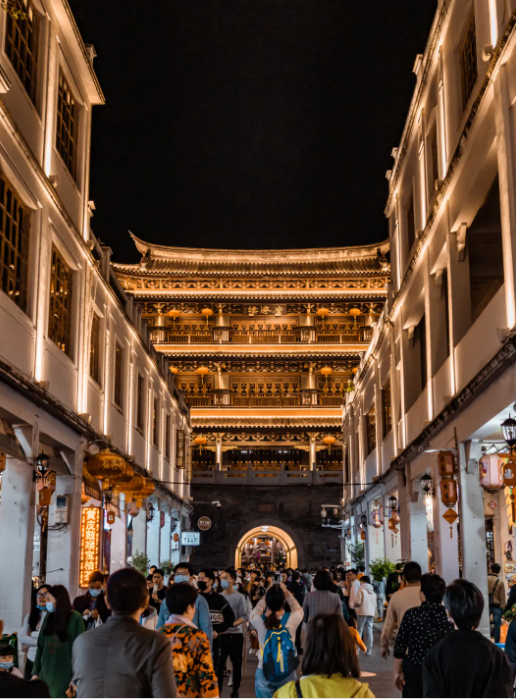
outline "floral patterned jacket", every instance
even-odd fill
[[[164,625],[160,631],[170,639],[174,670],[179,697],[219,697],[219,691],[217,679],[213,666],[209,642],[205,633],[196,627],[178,623]]]

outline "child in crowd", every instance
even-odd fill
[[[9,673],[14,676],[23,679],[23,676],[20,670],[14,666],[14,651],[12,647],[8,645],[0,649],[0,672]]]
[[[356,619],[350,616],[348,623],[349,629],[353,638],[357,647],[365,653],[367,649],[358,632]]]

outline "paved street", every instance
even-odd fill
[[[370,677],[364,677],[363,681],[368,683],[373,693],[376,697],[400,697],[401,695],[395,688],[392,680],[393,674],[392,670],[393,664],[392,657],[388,660],[382,660],[380,653],[380,634],[376,629],[374,635],[373,652],[371,657],[360,656],[360,666],[363,673],[375,673]],[[256,656],[248,656],[247,669],[245,673],[240,691],[240,697],[245,698],[255,698],[254,685],[254,678],[255,670],[257,665]],[[230,697],[231,688],[225,687],[222,696],[225,697]]]

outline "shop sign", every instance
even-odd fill
[[[200,545],[200,532],[182,532],[181,539],[181,546],[196,546]]]
[[[90,574],[94,571],[98,569],[99,559],[100,537],[100,508],[96,507],[83,507],[81,514],[80,563],[79,576],[79,586],[82,588],[87,588]]]
[[[206,516],[202,516],[198,521],[198,526],[201,531],[207,531],[211,528],[212,524],[212,522],[210,518]]]
[[[108,526],[109,525],[113,525],[115,522],[116,517],[114,512],[110,510],[110,511],[107,512],[107,517],[106,517]]]
[[[176,447],[176,467],[179,469],[185,469],[185,432],[182,428],[177,430]]]

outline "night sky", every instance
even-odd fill
[[[70,0],[85,42],[94,44],[98,54],[94,65],[107,100],[105,106],[94,107],[90,197],[97,207],[92,223],[96,236],[113,247],[115,261],[135,261],[139,258],[126,230],[150,242],[198,247],[280,248],[352,245],[386,239],[387,226],[383,211],[387,195],[386,170],[392,166],[391,148],[398,146],[416,79],[411,70],[417,53],[423,53],[437,0],[165,0],[116,2],[112,0]]]

